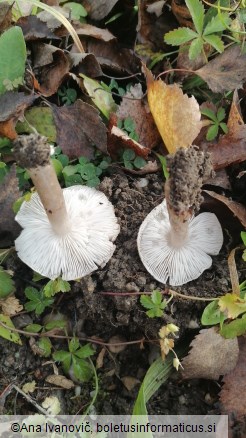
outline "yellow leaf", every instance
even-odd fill
[[[148,75],[147,78],[147,93],[149,106],[154,119],[161,136],[169,153],[175,153],[178,148],[183,147],[189,147],[193,142],[199,133],[202,126],[200,109],[198,103],[194,97],[189,97],[183,93],[177,84],[171,85],[167,85],[161,80],[155,80]]]
[[[228,318],[234,319],[241,314],[245,312],[246,312],[246,302],[243,298],[242,300],[238,295],[231,293],[227,293],[227,294],[220,298],[218,302],[219,307],[221,311],[221,312],[225,313]]]

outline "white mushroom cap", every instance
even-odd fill
[[[199,277],[203,271],[211,267],[212,259],[208,254],[213,255],[218,254],[223,243],[223,235],[221,226],[216,216],[212,213],[202,213],[190,220],[188,227],[188,232],[186,240],[182,244],[176,239],[173,231],[170,226],[169,217],[165,199],[161,204],[151,211],[145,219],[140,227],[137,241],[139,254],[143,264],[149,273],[157,280],[162,283],[166,283],[168,279],[171,286],[177,286],[182,285]]]
[[[115,249],[113,242],[116,238],[120,230],[112,205],[104,194],[96,189],[85,186],[75,186],[62,190],[69,219],[69,229],[67,233],[60,235],[54,232],[49,221],[44,208],[37,193],[33,194],[30,201],[23,203],[16,217],[17,222],[24,228],[15,243],[19,258],[35,271],[48,278],[55,279],[61,275],[64,280],[74,280],[88,275],[99,267],[103,267],[111,257]]]

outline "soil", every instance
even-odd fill
[[[121,231],[116,242],[116,249],[112,258],[105,267],[73,284],[71,292],[57,295],[53,311],[62,313],[69,321],[70,333],[78,336],[91,337],[107,342],[111,339],[125,341],[145,340],[144,344],[140,342],[126,346],[117,354],[100,345],[95,345],[99,380],[99,393],[94,408],[99,414],[131,414],[140,383],[153,360],[159,355],[158,342],[150,342],[157,339],[160,327],[171,321],[180,327],[179,342],[188,346],[191,338],[197,334],[201,326],[200,317],[205,304],[201,301],[194,301],[175,298],[165,311],[162,318],[148,318],[135,292],[149,292],[155,289],[163,290],[163,285],[155,281],[146,271],[138,255],[136,240],[139,226],[148,213],[163,200],[163,180],[161,174],[150,174],[138,177],[119,172],[104,178],[99,188],[111,199],[121,227]],[[55,395],[60,399],[63,413],[74,414],[85,410],[92,397],[93,383],[81,384],[78,394],[74,389],[68,390],[54,388],[44,381],[47,376],[54,373],[54,365],[50,358],[46,359],[34,354],[30,346],[30,339],[22,336],[23,345],[19,346],[0,338],[0,393],[0,408],[1,412],[11,414],[20,414],[36,412],[35,407],[7,385],[14,384],[20,388],[27,382],[35,380],[38,388],[32,396],[40,404],[47,395]],[[219,382],[197,380],[183,382],[176,370],[151,400],[148,406],[149,413],[158,414],[196,414],[219,413],[218,393],[220,388]],[[213,266],[197,279],[179,288],[172,288],[186,295],[192,295],[200,297],[214,297],[231,289],[227,262],[228,250],[225,244],[219,255],[213,258]],[[23,289],[28,285],[32,285],[32,272],[15,255],[8,259],[8,267],[14,270],[18,298],[23,302]],[[37,318],[34,313],[23,313],[13,318],[14,325],[20,329],[31,323],[42,323],[43,318]],[[51,339],[55,350],[67,348],[65,340]],[[132,389],[126,388],[124,377],[132,378]],[[111,295],[103,295],[103,292],[111,292]],[[58,366],[59,372],[63,374],[62,368]],[[101,357],[102,363],[98,364]]]

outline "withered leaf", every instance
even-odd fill
[[[140,72],[141,67],[141,63],[139,58],[135,55],[133,51],[125,48],[121,48],[118,43],[114,40],[107,42],[90,38],[84,46],[88,45],[86,52],[94,54],[97,60],[101,66],[109,67],[118,72],[126,72],[130,74]]]
[[[141,84],[137,84],[132,86],[129,92],[126,93],[125,98],[123,97],[120,105],[116,113],[117,117],[122,120],[129,117],[134,121],[135,125],[135,130],[139,137],[138,142],[150,149],[154,148],[160,141],[160,135],[157,129],[152,115],[147,104],[143,100],[143,94]]]
[[[121,148],[128,149],[132,149],[138,155],[146,159],[149,153],[150,153],[150,149],[144,146],[132,139],[122,130],[116,126],[116,119],[114,115],[110,119],[108,133],[108,151],[113,159],[118,159],[118,154]]]
[[[198,103],[194,97],[189,97],[183,93],[177,84],[171,85],[167,85],[161,80],[154,81],[152,75],[147,72],[147,92],[150,109],[162,138],[169,153],[174,153],[178,148],[190,146],[199,133],[202,126],[201,120],[201,115]]]
[[[5,315],[9,316],[13,316],[22,311],[23,310],[23,306],[20,303],[18,299],[14,296],[10,296],[3,300],[0,300],[0,308],[2,309],[2,313]]]
[[[56,105],[52,105],[55,123],[57,130],[57,142],[62,149],[63,153],[67,154],[70,158],[75,158],[80,156],[84,156],[88,158],[93,158],[93,146],[94,146],[104,153],[107,153],[107,140],[106,127],[103,123],[99,115],[99,112],[92,106],[78,99],[74,104],[69,106],[57,107]]]
[[[119,0],[102,0],[98,1],[92,0],[84,0],[84,3],[83,3],[87,10],[89,16],[94,20],[101,20],[106,16],[108,15],[118,1]]]
[[[173,14],[174,14],[177,20],[181,26],[190,27],[194,26],[193,25],[190,13],[188,8],[184,4],[180,4],[180,2],[175,0],[172,0],[171,6]]]
[[[70,389],[74,387],[75,385],[72,381],[72,380],[66,378],[65,376],[53,374],[54,375],[51,375],[47,376],[45,380],[49,383],[60,387],[66,389]]]
[[[32,41],[45,38],[54,39],[59,39],[48,27],[46,23],[42,22],[36,15],[28,15],[30,16],[20,17],[17,22],[17,25],[21,27],[26,41]]]
[[[134,377],[130,376],[124,376],[126,377],[122,377],[121,380],[124,385],[129,392],[133,390],[135,387],[141,383],[140,380]]]
[[[18,93],[19,92],[7,92],[0,96],[0,135],[8,138],[13,141],[17,136],[15,129],[15,126],[18,120],[23,116],[25,109],[31,105],[38,96],[30,95],[26,95],[22,92]]]
[[[89,36],[107,42],[115,39],[115,36],[107,29],[105,29],[99,28],[90,24],[84,23],[83,24],[79,24],[79,26],[75,24],[74,27],[78,35]]]
[[[239,421],[245,419],[246,405],[246,369],[245,365],[246,361],[246,337],[239,337],[239,355],[237,363],[234,369],[225,376],[224,375],[223,382],[224,384],[221,391],[220,395],[220,399],[222,406],[222,413],[227,414],[233,414],[234,418]],[[239,436],[245,436],[244,434]]]
[[[222,54],[218,55],[212,60],[201,68],[194,72],[201,77],[208,85],[210,89],[214,92],[219,93],[226,91],[230,91],[241,87],[243,83],[246,79],[246,54],[241,53],[241,49],[240,45],[233,45],[225,50]]]
[[[69,56],[73,66],[73,70],[77,74],[81,73],[91,78],[94,78],[103,75],[103,73],[99,63],[98,62],[96,58],[93,54],[77,53],[70,53]]]
[[[246,228],[246,209],[243,205],[224,196],[212,191],[204,190],[204,192],[208,194],[208,195],[222,203],[232,212],[234,216],[236,216],[243,226],[244,227]]]
[[[0,220],[0,247],[4,248],[5,247],[13,244],[13,240],[17,237],[21,230],[20,226],[15,220],[15,215],[12,209],[12,206],[15,201],[23,195],[19,190],[18,185],[18,180],[16,176],[16,169],[14,165],[12,165],[10,172],[6,175],[1,185],[0,198],[0,213],[1,211]]]
[[[237,362],[239,351],[237,338],[231,339],[225,339],[218,333],[214,327],[201,330],[199,333],[191,343],[192,348],[188,355],[182,361],[183,370],[182,371],[182,377],[185,379],[199,378],[217,380],[220,376],[229,372],[235,368]]]
[[[38,89],[44,96],[48,97],[52,95],[56,92],[63,80],[66,74],[68,74],[70,68],[70,64],[68,56],[64,52],[64,51],[52,46],[44,44],[37,44],[34,52],[35,54],[34,64],[37,72],[38,78]]]

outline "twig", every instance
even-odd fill
[[[48,411],[43,408],[34,400],[27,394],[23,391],[17,386],[16,385],[12,385],[13,390],[14,389],[24,397],[25,397],[27,401],[31,403],[38,411],[45,415],[47,415]]]

